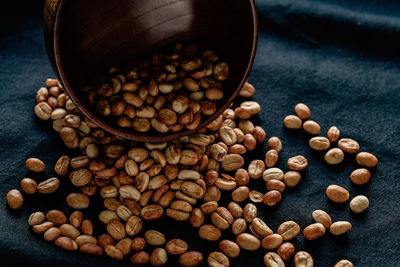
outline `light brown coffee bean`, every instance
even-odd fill
[[[354,140],[349,138],[343,138],[339,140],[338,144],[339,148],[343,150],[344,152],[348,153],[353,154],[358,152],[360,147],[357,141]]]
[[[257,215],[257,208],[254,204],[250,203],[248,203],[244,208],[244,218],[247,222],[251,222]]]
[[[16,189],[11,189],[7,194],[6,198],[8,206],[12,209],[19,209],[22,205],[24,201],[24,199],[20,191]]]
[[[49,229],[55,225],[51,222],[42,222],[44,223],[34,225],[32,228],[35,233],[38,234],[42,234]]]
[[[270,138],[269,139],[267,143],[268,145],[269,150],[270,149],[274,149],[278,152],[280,152],[282,149],[282,144],[281,140],[277,137],[272,137]]]
[[[64,237],[58,237],[55,241],[55,245],[60,248],[66,250],[70,251],[74,251],[78,249],[78,245],[76,244],[74,240],[68,237],[62,236]]]
[[[239,256],[240,252],[240,248],[239,247],[235,242],[228,240],[221,240],[218,246],[220,251],[222,252],[227,256],[231,258],[235,258]]]
[[[266,134],[264,129],[262,127],[258,126],[256,126],[253,131],[253,135],[257,142],[261,144],[262,143],[264,142],[266,138]]]
[[[290,169],[293,170],[297,171],[302,170],[306,168],[308,164],[307,159],[303,156],[299,155],[288,159],[287,164]]]
[[[61,233],[60,229],[56,227],[51,227],[45,232],[43,236],[46,241],[52,242],[58,238],[59,236],[60,238]]]
[[[204,239],[211,241],[215,241],[219,239],[221,236],[221,231],[216,227],[212,225],[204,225],[200,226],[198,233],[201,238]]]
[[[54,223],[54,225],[58,226],[66,223],[67,221],[67,217],[61,211],[57,210],[49,210],[51,211],[47,212],[46,217],[47,220]]]
[[[51,106],[48,103],[44,102],[39,102],[34,108],[34,112],[37,117],[42,120],[49,120],[51,116],[52,110]]]
[[[59,187],[60,186],[60,182],[58,178],[54,177],[52,177],[38,184],[37,189],[38,192],[43,194],[47,194],[55,192]]]
[[[160,218],[164,214],[164,210],[160,205],[154,204],[150,204],[152,205],[148,205],[142,208],[141,213],[142,218],[146,220],[155,220]]]
[[[295,248],[293,244],[289,242],[285,242],[279,246],[277,250],[277,254],[281,257],[281,259],[285,261],[289,261],[293,256],[295,251]]]
[[[328,138],[320,136],[318,136],[311,138],[309,141],[309,146],[313,149],[319,151],[321,151],[329,149],[330,145],[330,142]]]
[[[252,97],[255,93],[255,88],[249,83],[247,81],[241,90],[239,94],[240,94],[240,96],[248,98]]]
[[[93,224],[90,220],[86,219],[82,222],[81,229],[82,233],[86,235],[92,235],[93,233]]]
[[[283,180],[286,185],[287,186],[291,187],[295,186],[300,182],[301,178],[301,174],[297,171],[289,171],[284,174]]]
[[[332,201],[337,203],[341,203],[346,202],[349,198],[349,192],[344,188],[337,185],[329,185],[326,190],[326,194],[328,198]]]
[[[344,155],[343,151],[339,148],[332,148],[326,153],[324,157],[325,161],[329,164],[335,165],[341,163],[344,159]]]
[[[166,245],[166,248],[167,252],[173,255],[180,255],[186,252],[188,248],[188,247],[187,243],[183,240],[179,239],[173,239],[169,241],[168,241]]]
[[[220,252],[214,252],[210,253],[207,259],[207,262],[210,267],[229,267],[230,265],[229,259],[223,254]]]
[[[244,161],[243,157],[237,154],[228,154],[230,155],[226,155],[221,164],[222,168],[226,171],[233,171],[243,167],[244,163]]]
[[[184,267],[192,267],[200,265],[203,259],[203,257],[201,253],[196,251],[188,251],[190,252],[186,252],[179,257],[179,264]]]
[[[352,227],[351,223],[346,221],[336,221],[338,222],[334,222],[330,227],[330,233],[336,235],[340,235],[345,233],[349,231]]]
[[[284,175],[283,171],[281,169],[274,167],[273,168],[269,168],[264,171],[263,174],[263,178],[265,182],[269,182],[268,181],[273,179],[278,180],[282,180]]]
[[[250,177],[247,171],[243,169],[237,169],[235,175],[235,179],[237,183],[237,185],[241,186],[243,185],[247,185],[249,183],[250,179]]]
[[[133,236],[140,232],[140,231],[142,228],[142,221],[138,216],[134,216],[129,217],[125,224],[125,231],[129,236]]]
[[[353,183],[358,185],[362,185],[367,183],[370,181],[371,175],[368,169],[362,168],[360,168],[355,170],[350,174],[350,178]]]
[[[265,249],[270,250],[278,248],[282,243],[283,240],[281,235],[277,234],[272,234],[264,237],[261,241],[261,246]]]
[[[235,131],[236,127],[234,130],[237,135],[237,137],[240,137],[240,140],[244,142],[245,134],[252,134],[254,131],[254,125],[251,121],[246,119],[242,119],[239,123],[238,125],[239,129],[242,132]],[[248,110],[246,111],[248,115],[251,115],[250,111]],[[237,142],[239,142],[238,139]],[[233,124],[232,126],[234,126]]]
[[[120,240],[125,237],[126,234],[125,227],[120,221],[113,219],[107,225],[107,232],[116,240]]]
[[[197,199],[201,199],[204,193],[204,192],[203,188],[199,185],[193,182],[189,181],[186,181],[181,184],[181,188],[182,192],[193,198]]]
[[[350,261],[343,259],[345,260],[340,260],[340,261],[336,263],[334,267],[354,267],[353,263],[350,262]]]
[[[369,201],[367,197],[363,195],[358,195],[351,200],[350,204],[350,208],[353,212],[358,213],[360,213],[367,209],[369,205]]]
[[[61,235],[64,236],[71,237],[69,238],[75,239],[80,235],[80,231],[76,228],[70,224],[62,224],[60,227]]]
[[[260,246],[260,240],[256,237],[250,234],[246,233],[240,233],[236,238],[236,242],[242,249],[247,250],[253,251],[258,249]]]
[[[141,194],[134,186],[130,185],[122,185],[119,189],[119,193],[122,198],[126,198],[131,199],[135,201],[139,201],[141,196]]]
[[[209,214],[215,211],[218,207],[218,203],[215,201],[211,201],[207,202],[201,205],[201,209],[205,214]]]
[[[70,157],[68,156],[61,156],[57,161],[55,165],[54,170],[58,175],[63,175],[67,174],[69,169],[70,163]]]
[[[70,166],[75,169],[77,169],[85,167],[89,164],[90,161],[88,157],[86,156],[81,156],[77,157],[71,158],[70,162]]]
[[[332,223],[331,216],[330,218],[329,214],[322,210],[315,210],[314,212],[313,210],[312,216],[314,220],[316,223],[320,223],[327,229],[329,228]]]
[[[165,265],[167,263],[168,259],[167,251],[165,249],[161,248],[156,248],[152,253],[150,256],[150,261],[151,265],[157,267]]]
[[[143,266],[149,263],[149,257],[148,253],[144,251],[140,251],[132,255],[130,259],[130,263],[134,265],[135,266]]]
[[[278,153],[275,149],[271,149],[267,151],[265,155],[265,165],[269,168],[275,166],[279,158],[279,154]]]
[[[49,96],[49,92],[47,88],[46,87],[42,87],[37,91],[36,98],[36,102],[38,103],[43,102],[47,100]]]
[[[194,208],[191,213],[189,219],[190,222],[192,226],[196,228],[199,227],[204,224],[205,216],[203,212],[198,208]]]
[[[356,163],[363,167],[371,168],[376,166],[378,162],[378,160],[376,156],[368,152],[361,152],[356,155]]]
[[[298,105],[297,103],[294,109],[296,114],[300,119],[306,120],[310,117],[311,113],[309,107],[306,105],[302,103],[298,103]]]
[[[121,261],[123,258],[123,253],[113,245],[108,245],[104,247],[104,251],[107,256],[115,260]]]
[[[256,179],[260,178],[262,176],[265,169],[265,165],[263,161],[261,160],[254,160],[249,164],[248,169],[248,173],[251,178]]]
[[[340,136],[340,130],[335,126],[331,126],[333,127],[330,127],[327,133],[327,136],[330,142],[337,142],[339,140]]]
[[[100,245],[103,249],[107,246],[110,245],[114,245],[115,242],[114,241],[112,237],[108,234],[103,234],[99,236],[97,240],[99,246]]]
[[[28,220],[28,224],[31,226],[37,225],[43,223],[44,219],[45,219],[45,215],[41,212],[35,212],[31,214]]]
[[[300,129],[302,125],[302,120],[298,117],[294,115],[289,115],[285,117],[283,121],[285,127],[289,129]]]
[[[77,243],[78,247],[80,247],[84,245],[89,243],[92,244],[96,245],[97,243],[97,239],[95,237],[88,235],[81,235],[75,238],[75,242]]]
[[[131,249],[134,251],[139,251],[143,250],[146,244],[146,242],[144,238],[140,237],[137,237],[132,240]]]
[[[237,218],[232,224],[232,233],[236,235],[238,235],[242,233],[246,230],[247,226],[246,220],[245,220],[242,218]]]
[[[90,203],[90,200],[88,196],[84,194],[80,193],[72,193],[67,196],[66,201],[69,207],[76,209],[84,209],[88,207]]]
[[[45,164],[40,159],[36,158],[28,158],[26,161],[26,166],[30,171],[37,172],[42,172],[45,168]]]
[[[285,265],[280,256],[276,253],[272,252],[268,252],[264,257],[264,262],[267,267],[285,267]]]
[[[166,215],[178,221],[183,221],[189,219],[191,213],[178,210],[168,208],[167,210],[166,208]]]
[[[283,240],[287,241],[292,239],[298,235],[300,231],[300,227],[296,222],[292,221],[286,221],[279,226],[278,230],[278,234],[280,234],[281,235]]]
[[[102,256],[104,252],[102,247],[98,245],[90,243],[86,243],[79,248],[80,252],[81,252],[88,255],[98,256]]]
[[[285,189],[285,183],[282,183],[284,182],[278,180],[272,179],[267,182],[267,188],[269,191],[276,190],[280,192],[283,192]]]
[[[314,263],[311,255],[308,253],[304,251],[300,251],[296,253],[294,257],[294,261],[295,267],[313,267],[314,265]]]
[[[245,186],[241,186],[237,188],[232,192],[232,200],[237,202],[241,202],[246,200],[248,198],[249,194],[249,188]]]
[[[257,191],[253,190],[249,192],[249,199],[254,203],[259,203],[263,202],[263,197],[265,196],[261,193]]]
[[[308,240],[313,240],[324,235],[325,233],[325,228],[323,224],[319,223],[314,223],[304,228],[303,233],[304,237]]]
[[[245,134],[244,140],[244,144],[248,151],[252,151],[256,148],[257,144],[257,142],[253,135],[248,133],[249,134]]]
[[[84,186],[90,182],[92,178],[92,173],[87,169],[80,169],[76,171],[74,171],[71,173],[69,178],[72,184],[78,187]]]
[[[230,213],[231,213],[234,218],[238,218],[242,217],[243,213],[243,210],[238,203],[234,202],[230,202],[228,205],[228,209]]]
[[[101,211],[98,217],[99,221],[103,223],[103,224],[107,224],[113,219],[120,220],[119,216],[117,215],[115,211],[107,210]]]
[[[216,161],[220,162],[224,159],[227,154],[227,152],[224,148],[224,147],[218,144],[213,144],[210,149],[211,155]]]
[[[222,141],[228,146],[235,144],[237,141],[237,137],[234,131],[231,127],[226,126],[222,126],[219,130],[219,136]]]
[[[264,236],[262,237],[267,236],[273,234],[273,232],[262,219],[258,218],[254,218],[252,221],[252,226],[254,230],[257,234],[257,235]]]
[[[263,200],[264,204],[268,206],[274,206],[278,204],[280,202],[281,198],[281,194],[280,192],[276,190],[273,190],[268,192],[264,195]]]
[[[161,232],[154,230],[147,230],[144,236],[148,244],[155,246],[159,246],[164,244],[165,242],[165,237]]]
[[[308,120],[303,123],[303,129],[308,133],[314,135],[318,135],[320,133],[321,129],[320,125],[316,122],[311,120]]]

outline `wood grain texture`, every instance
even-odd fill
[[[71,99],[81,111],[86,116],[101,128],[116,135],[138,141],[147,141],[158,142],[170,140],[190,134],[207,125],[222,113],[232,102],[239,92],[246,80],[253,62],[256,50],[258,26],[256,10],[254,0],[239,1],[235,0],[151,0],[147,1],[131,0],[58,0],[48,0],[48,6],[58,2],[58,8],[53,16],[45,16],[45,26],[46,46],[51,63],[60,80]],[[230,66],[230,77],[225,84],[223,101],[219,101],[216,113],[211,116],[203,116],[202,122],[197,129],[191,131],[187,130],[176,133],[161,134],[154,131],[146,133],[140,133],[130,129],[122,129],[115,126],[110,121],[99,116],[77,89],[77,82],[91,74],[108,68],[113,65],[122,63],[137,56],[143,56],[155,50],[160,50],[178,41],[197,44],[203,48],[215,50]]]

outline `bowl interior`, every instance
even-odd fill
[[[62,0],[56,19],[55,25],[54,46],[57,70],[64,87],[72,100],[85,115],[100,127],[114,134],[138,141],[165,141],[192,133],[197,130],[163,134],[155,132],[143,133],[136,132],[132,129],[124,129],[116,127],[108,120],[98,115],[92,106],[87,103],[86,97],[80,94],[77,86],[78,82],[97,72],[106,70],[113,65],[118,65],[136,57],[143,57],[153,51],[162,49],[178,42],[197,44],[201,48],[214,50],[230,67],[230,77],[224,84],[224,98],[218,102],[217,112],[211,116],[203,117],[198,129],[208,124],[223,112],[237,95],[246,80],[254,58],[257,40],[257,21],[254,1],[214,0],[127,0],[121,1],[99,0]]]

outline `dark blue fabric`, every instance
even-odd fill
[[[257,89],[255,99],[261,103],[262,111],[256,120],[266,129],[267,135],[281,137],[283,145],[278,166],[286,171],[286,158],[299,154],[305,155],[310,163],[298,187],[284,191],[282,202],[272,209],[259,204],[259,214],[275,232],[284,220],[296,220],[302,228],[312,223],[311,212],[316,209],[326,210],[334,220],[349,220],[354,228],[345,235],[337,237],[327,234],[316,241],[305,241],[301,233],[293,242],[297,250],[306,250],[314,256],[315,266],[332,266],[340,259],[347,258],[357,266],[400,266],[400,237],[398,227],[400,223],[399,193],[400,75],[399,67],[400,27],[400,2],[385,0],[312,1],[300,0],[258,0],[257,4],[259,12],[260,31],[257,55],[249,80]],[[63,201],[72,188],[67,178],[62,179],[63,191],[51,196],[27,196],[21,211],[11,211],[6,207],[5,196],[8,190],[19,187],[19,181],[25,176],[33,176],[40,181],[53,175],[52,167],[58,157],[67,152],[59,138],[48,123],[37,120],[33,114],[35,94],[47,76],[54,76],[47,59],[42,37],[42,1],[9,1],[11,6],[2,5],[0,23],[0,189],[2,198],[0,212],[0,265],[40,266],[88,266],[127,265],[101,257],[93,257],[59,250],[34,234],[27,225],[28,216],[32,211],[58,208],[70,213]],[[312,119],[320,123],[323,135],[331,125],[339,126],[343,136],[358,139],[362,150],[375,153],[380,161],[377,168],[373,170],[371,182],[364,186],[354,186],[349,179],[349,174],[356,166],[353,156],[346,155],[345,161],[338,166],[329,166],[323,162],[323,154],[311,151],[307,144],[310,136],[300,131],[289,131],[283,128],[282,121],[285,115],[293,113],[293,106],[300,101],[306,103],[312,109]],[[145,228],[161,228],[168,238],[181,237],[187,241],[191,250],[200,250],[206,258],[208,253],[218,249],[218,244],[200,240],[195,230],[187,224],[166,219],[162,222],[152,223]],[[364,193],[370,200],[370,208],[362,214],[352,214],[347,204],[333,204],[325,198],[325,189],[330,184],[339,184],[349,189],[351,197]],[[263,266],[264,249],[253,252],[242,252],[239,258],[231,261],[231,266]],[[31,156],[43,158],[47,165],[45,174],[37,176],[27,172],[24,166],[25,159]],[[247,156],[246,160],[263,159],[265,150],[261,147]],[[252,182],[251,187],[265,193],[265,182]],[[88,216],[95,221],[101,208],[101,203]],[[170,256],[169,266],[177,266],[177,258]],[[96,234],[104,231],[103,226],[95,224]],[[224,237],[233,238],[232,234],[224,233]]]

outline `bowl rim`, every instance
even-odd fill
[[[249,0],[252,14],[253,27],[251,52],[249,60],[243,76],[233,93],[221,107],[212,115],[205,120],[200,122],[197,128],[191,130],[185,129],[178,132],[171,132],[158,136],[152,136],[151,134],[143,133],[134,134],[108,124],[101,120],[100,117],[94,114],[85,107],[71,88],[66,77],[62,64],[59,49],[60,41],[59,43],[60,18],[60,13],[66,2],[66,0],[60,0],[55,16],[54,22],[53,39],[53,50],[56,70],[56,74],[65,91],[71,100],[84,116],[97,126],[107,132],[130,140],[142,142],[163,142],[168,141],[193,134],[213,121],[224,112],[239,94],[240,91],[246,82],[255,59],[258,41],[258,17],[255,0]]]

